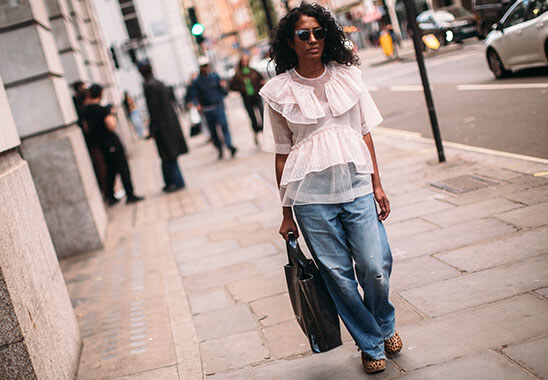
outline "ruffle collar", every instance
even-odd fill
[[[318,119],[326,116],[322,107],[314,92],[314,88],[298,82],[293,79],[290,72],[285,72],[269,80],[262,88],[259,93],[268,104],[288,121],[295,124],[316,124]],[[348,111],[358,103],[362,91],[361,80],[361,72],[357,67],[337,64],[328,64],[326,68],[329,72],[330,77],[324,85],[325,93],[329,107],[334,117],[338,117]]]

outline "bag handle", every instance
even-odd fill
[[[300,248],[294,233],[289,231],[288,236],[287,249],[288,259],[290,262],[294,262],[299,264],[304,267],[308,262],[308,260]]]

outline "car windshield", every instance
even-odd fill
[[[437,23],[450,22],[454,21],[455,20],[455,16],[447,11],[438,11],[433,14],[434,19]]]

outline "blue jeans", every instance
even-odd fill
[[[203,112],[207,122],[208,128],[214,144],[216,148],[220,151],[222,150],[222,144],[219,138],[217,130],[217,124],[220,125],[224,140],[225,144],[229,149],[233,147],[231,139],[231,135],[229,130],[225,112],[224,105],[220,104],[218,107],[213,110]]]
[[[320,270],[322,277],[342,319],[359,348],[368,356],[373,359],[385,358],[384,342],[395,333],[395,310],[389,299],[389,278],[392,266],[392,257],[383,224],[379,223],[373,193],[358,198],[351,202],[336,204],[310,204],[294,206],[294,212],[302,234]],[[358,282],[364,292],[364,298],[358,293]]]
[[[164,180],[166,186],[174,185],[180,188],[185,187],[185,183],[180,170],[176,159],[172,160],[162,161],[162,172]]]

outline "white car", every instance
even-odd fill
[[[497,79],[510,75],[512,70],[528,67],[543,66],[548,65],[548,0],[518,0],[505,14],[498,23],[494,25],[494,30],[489,33],[485,42],[487,47],[486,54],[489,67]]]

